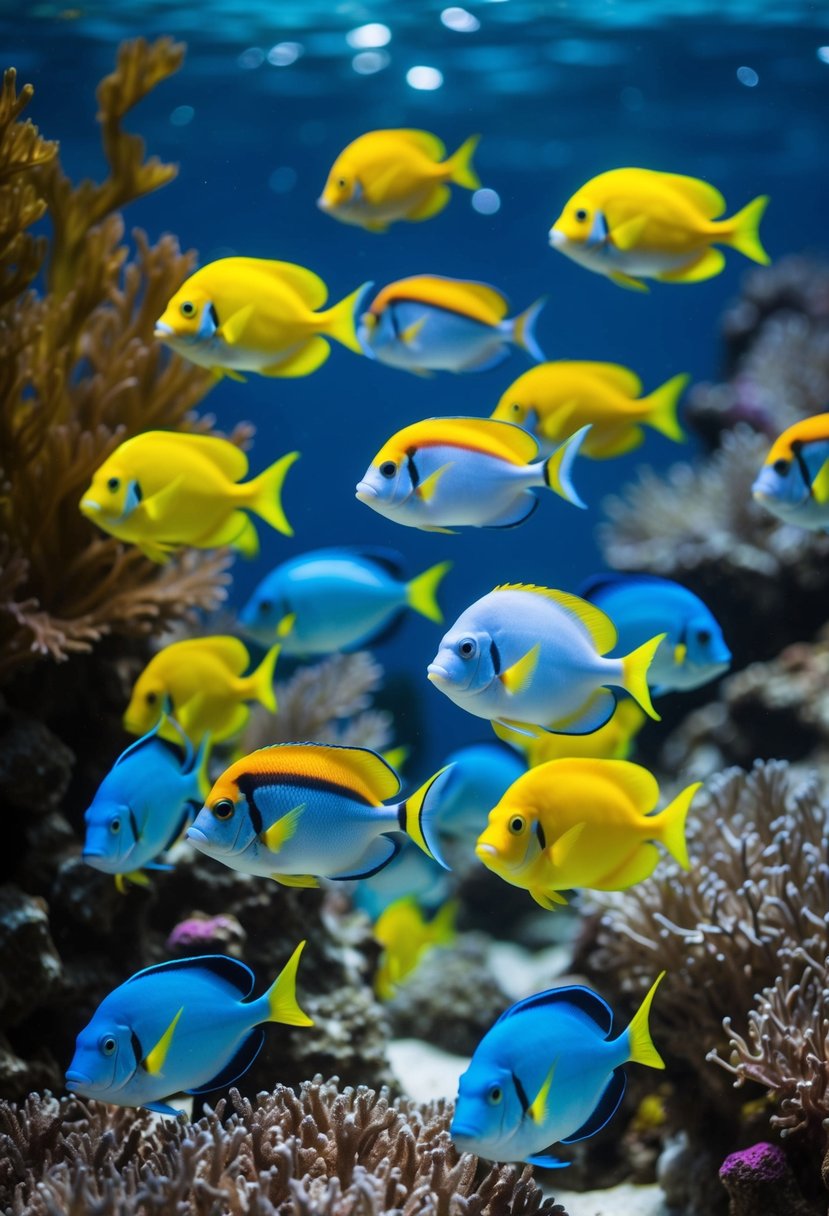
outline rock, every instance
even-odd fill
[[[48,906],[44,900],[30,896],[12,884],[5,884],[0,889],[0,1013],[4,1027],[12,1027],[18,1024],[34,1010],[49,1003],[61,989],[62,964],[50,934]]]

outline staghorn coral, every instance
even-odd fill
[[[392,720],[390,713],[371,708],[372,697],[382,684],[383,668],[366,652],[334,655],[313,666],[298,669],[288,682],[275,684],[279,711],[276,718],[255,706],[242,745],[247,752],[274,743],[298,740],[309,740],[382,750],[390,744]]]
[[[620,495],[605,499],[606,522],[598,527],[598,541],[608,564],[617,569],[648,572],[674,578],[698,593],[722,622],[737,668],[752,659],[771,657],[790,642],[811,637],[825,621],[829,578],[829,537],[781,523],[751,499],[751,485],[768,452],[768,440],[744,425],[724,434],[721,448],[706,463],[674,465],[663,477],[646,468]]]
[[[231,1104],[223,1102],[196,1123],[153,1120],[146,1112],[122,1110],[72,1099],[30,1098],[21,1108],[0,1104],[0,1205],[12,1216],[50,1216],[59,1211],[71,1216],[119,1216],[148,1211],[231,1216],[349,1216],[353,1213],[443,1216],[567,1216],[562,1207],[543,1197],[528,1168],[505,1166],[485,1168],[469,1155],[458,1158],[447,1133],[451,1110],[443,1102],[420,1107],[362,1087],[339,1092],[335,1080],[324,1084],[320,1077],[302,1085],[299,1094],[281,1086],[251,1102],[231,1090]]]
[[[193,254],[181,254],[174,238],[166,235],[153,247],[141,231],[134,234],[135,257],[123,242],[124,226],[118,208],[172,180],[177,168],[144,156],[143,140],[121,128],[125,114],[182,63],[184,47],[164,37],[151,45],[141,39],[121,45],[116,70],[98,86],[99,117],[109,172],[104,182],[72,185],[62,172],[55,144],[43,140],[31,122],[20,118],[33,93],[27,85],[17,95],[14,70],[7,71],[0,97],[0,402],[0,680],[38,659],[60,660],[91,649],[107,634],[146,635],[198,610],[214,608],[225,596],[227,558],[223,554],[187,556],[162,568],[97,532],[76,510],[80,495],[101,461],[126,437],[152,427],[210,430],[210,418],[197,423],[188,415],[213,382],[207,374],[162,351],[152,337],[154,321],[194,264]],[[50,223],[51,237],[34,237],[28,229],[45,216]]]

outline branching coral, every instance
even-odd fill
[[[187,416],[212,383],[204,372],[162,351],[152,337],[154,321],[193,266],[193,254],[181,254],[174,238],[166,235],[153,247],[141,232],[134,233],[136,254],[130,262],[119,207],[168,182],[177,170],[154,159],[144,160],[143,141],[121,128],[124,114],[180,65],[184,48],[166,38],[149,45],[141,39],[121,46],[116,70],[98,86],[99,116],[110,173],[104,182],[72,186],[61,170],[56,145],[42,140],[34,126],[20,117],[33,92],[28,85],[17,95],[14,71],[7,72],[0,100],[0,412],[0,679],[37,658],[63,659],[73,652],[86,651],[108,633],[139,635],[157,631],[194,610],[214,608],[224,597],[226,559],[220,555],[189,557],[162,569],[98,532],[78,513],[78,500],[96,467],[124,438],[151,427],[209,429],[210,421],[196,422]],[[51,238],[35,237],[28,230],[45,215],[51,223]],[[45,293],[31,288],[41,274]]]
[[[70,1216],[118,1216],[147,1211],[236,1216],[373,1216],[392,1211],[401,1216],[531,1216],[567,1216],[562,1207],[543,1197],[528,1168],[510,1166],[483,1168],[469,1154],[459,1159],[448,1137],[449,1110],[442,1102],[422,1108],[364,1088],[339,1092],[335,1083],[319,1079],[303,1085],[298,1095],[282,1086],[250,1103],[231,1090],[231,1108],[224,1102],[195,1124],[151,1121],[147,1114],[66,1100],[30,1098],[22,1108],[0,1105],[0,1202],[11,1216],[50,1216],[59,1210]]]
[[[748,776],[735,769],[713,780],[688,821],[690,872],[669,864],[629,892],[591,896],[602,913],[592,964],[605,978],[614,977],[624,990],[643,994],[657,965],[668,971],[650,1017],[654,1038],[674,1066],[694,1077],[695,1111],[702,1129],[725,1125],[731,1140],[740,1136],[739,1105],[753,1094],[729,1096],[710,1061],[724,1065],[740,1082],[755,1081],[770,1092],[765,1114],[772,1127],[788,1132],[809,1130],[817,1141],[816,1174],[825,1145],[822,1124],[829,1115],[829,1069],[825,1031],[829,1021],[829,818],[815,781],[796,777],[784,762],[758,763]],[[726,1139],[719,1144],[721,1151],[733,1146]]]

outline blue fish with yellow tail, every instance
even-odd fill
[[[570,479],[571,466],[590,428],[586,427],[567,438],[546,460],[538,460],[538,443],[528,432],[513,424],[490,419],[450,417],[428,419],[400,430],[379,451],[356,488],[356,498],[380,514],[405,526],[434,531],[447,531],[463,526],[501,528],[514,527],[528,518],[540,504],[534,491],[545,486],[575,506],[584,507]]]
[[[782,521],[805,529],[829,531],[829,412],[800,420],[782,433],[775,441],[752,487],[752,493],[755,500]]]
[[[420,275],[403,279],[386,286],[375,297],[369,309],[361,318],[358,334],[365,349],[382,363],[425,376],[440,370],[458,373],[486,370],[499,364],[508,357],[510,345],[518,345],[536,361],[543,361],[544,356],[535,339],[534,326],[545,299],[540,299],[517,317],[507,318],[508,302],[501,292],[487,284],[432,275]]]
[[[264,1023],[276,1022],[294,1026],[309,1026],[313,1023],[296,1002],[296,972],[305,942],[301,942],[272,986],[259,998],[251,999],[256,977],[244,963],[221,954],[169,961],[138,972],[103,999],[89,1024],[78,1035],[75,1052],[66,1076],[66,1088],[82,1096],[122,1106],[141,1106],[172,1117],[180,1113],[168,1100],[179,1093],[202,1094],[233,1083],[248,1070],[265,1041]]]
[[[710,610],[697,595],[674,581],[650,575],[606,573],[589,578],[579,589],[579,594],[605,612],[614,622],[618,635],[616,648],[624,652],[635,648],[657,632],[665,632],[665,638],[655,654],[648,673],[648,679],[654,695],[694,689],[710,682],[729,670],[731,653],[724,639],[721,627]]]
[[[611,719],[617,704],[613,688],[625,689],[653,719],[660,718],[652,706],[647,679],[649,665],[665,635],[660,633],[621,659],[606,658],[616,643],[616,629],[609,617],[584,599],[561,591],[528,584],[505,584],[468,607],[442,639],[437,655],[428,668],[428,678],[452,701],[471,714],[532,735],[540,728],[554,733],[579,735],[594,732]]]
[[[367,877],[383,868],[396,856],[407,836],[444,867],[435,821],[447,770],[439,771],[405,801],[384,806],[400,789],[399,777],[382,757],[367,749],[315,743],[287,743],[265,747],[235,762],[219,777],[186,837],[199,850],[240,872],[269,877],[287,886],[318,886],[318,879],[350,880]]]
[[[659,975],[626,1030],[612,1039],[613,1013],[602,997],[584,986],[568,986],[542,992],[518,1002],[505,1011],[480,1042],[466,1071],[461,1077],[450,1134],[458,1150],[501,1162],[525,1162],[550,1169],[567,1165],[550,1152],[557,1143],[570,1144],[593,1136],[610,1121],[622,1100],[626,1084],[624,1065],[630,1061],[661,1070],[666,1067],[651,1039],[648,1023],[649,1010],[664,972]]]
[[[345,547],[311,551],[278,565],[258,586],[239,615],[244,631],[266,646],[279,639],[284,654],[298,656],[326,654],[348,651],[376,643],[395,627],[408,607],[438,624],[443,618],[435,593],[452,562],[440,562],[409,581],[404,577],[401,556],[389,549]]]
[[[489,813],[515,781],[527,771],[527,764],[520,754],[504,743],[493,741],[467,745],[450,754],[446,761],[448,771],[441,797],[438,818],[438,827],[442,839],[473,844],[486,824]]]
[[[93,868],[116,876],[116,881],[123,890],[123,878],[146,882],[141,872],[146,869],[169,869],[155,861],[181,834],[200,808],[210,785],[207,768],[210,739],[205,735],[197,753],[176,722],[163,713],[156,727],[126,749],[118,758],[102,782],[85,814],[85,836],[82,859]],[[161,735],[162,730],[176,732],[180,739],[180,747]]]

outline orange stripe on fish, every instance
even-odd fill
[[[428,447],[447,446],[488,454],[514,465],[523,465],[537,457],[538,447],[536,440],[519,426],[490,419],[456,418],[426,419],[405,428],[392,437],[375,457],[375,463],[381,463],[387,459],[399,460],[409,452]]]
[[[369,310],[371,314],[380,315],[385,308],[395,303],[410,302],[422,303],[456,313],[489,326],[495,326],[506,317],[508,310],[508,300],[496,289],[484,283],[435,276],[424,275],[406,278],[390,284],[383,288],[374,299]]]
[[[787,459],[791,458],[794,445],[825,441],[829,440],[829,413],[825,413],[806,418],[796,423],[783,432],[775,441],[765,462],[769,466],[779,459]]]
[[[381,757],[366,749],[314,744],[276,744],[258,750],[233,764],[220,778],[220,783],[244,783],[246,777],[289,783],[294,780],[301,784],[320,784],[339,787],[371,805],[378,805],[397,794],[401,784],[394,771]],[[218,782],[209,801],[215,801]]]

